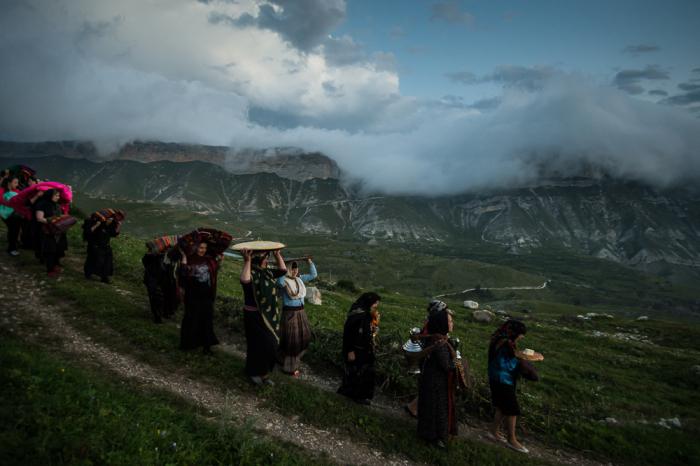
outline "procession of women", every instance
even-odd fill
[[[285,244],[268,241],[253,241],[234,244],[234,238],[227,232],[210,228],[199,228],[181,235],[162,236],[146,242],[146,251],[142,259],[145,286],[153,320],[157,325],[174,318],[180,305],[184,308],[180,328],[180,350],[201,350],[203,355],[212,355],[212,347],[219,345],[214,322],[218,277],[226,255],[242,262],[240,281],[243,298],[243,319],[246,343],[245,375],[254,386],[275,386],[272,375],[276,370],[291,378],[301,377],[303,357],[314,337],[305,307],[307,284],[317,278],[318,272],[311,255],[285,262],[283,252]],[[417,419],[417,436],[438,448],[448,448],[449,440],[458,434],[457,396],[470,385],[468,358],[461,356],[459,340],[452,335],[456,314],[444,301],[432,300],[427,304],[425,321],[412,331],[403,348],[417,378],[416,397],[403,408],[409,415]],[[58,279],[63,269],[62,261],[68,249],[68,232],[78,221],[71,213],[73,194],[70,186],[56,181],[41,181],[34,170],[24,164],[5,169],[1,175],[0,214],[7,228],[7,252],[12,258],[28,253],[44,266],[48,277]],[[488,344],[488,378],[495,418],[487,434],[491,440],[519,452],[529,453],[516,437],[516,421],[521,414],[516,387],[520,379],[539,380],[533,362],[543,360],[542,354],[517,348],[527,332],[526,324],[516,320],[506,320],[494,331]],[[337,393],[361,405],[371,405],[375,395],[381,309],[381,296],[374,292],[364,292],[348,308],[343,330],[341,358],[343,368],[342,381]],[[83,272],[86,280],[98,279],[108,286],[115,270],[111,241],[119,235],[127,213],[117,208],[105,208],[87,215],[82,224],[82,238],[86,251]]]

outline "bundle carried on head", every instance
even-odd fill
[[[186,255],[194,255],[200,243],[207,243],[207,255],[212,256],[217,256],[223,254],[230,245],[233,239],[232,235],[225,231],[208,228],[200,228],[180,237],[178,241],[178,245]]]
[[[105,223],[110,218],[117,222],[123,222],[126,216],[125,212],[119,209],[113,209],[110,208],[106,209],[102,209],[92,213],[91,215],[91,219]]]
[[[16,165],[9,168],[10,175],[19,179],[20,187],[25,188],[28,184],[29,179],[35,177],[37,171],[25,165]]]
[[[59,216],[55,216],[48,219],[48,223],[44,224],[44,229],[46,233],[53,234],[61,234],[66,232],[73,226],[77,223],[77,219],[70,215],[64,214]]]
[[[45,192],[51,190],[59,191],[60,196],[59,203],[64,214],[68,214],[70,208],[70,204],[72,200],[72,190],[70,186],[56,182],[41,182],[22,190],[8,201],[3,201],[3,205],[13,208],[19,214],[29,221],[32,217],[32,212],[29,206],[29,200],[35,196],[38,191]]]
[[[177,245],[178,243],[179,236],[175,235],[167,235],[150,240],[145,243],[148,253],[153,254],[161,254],[166,252]]]

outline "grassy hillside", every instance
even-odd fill
[[[563,289],[547,289],[535,292],[481,294],[477,299],[484,305],[501,308],[526,321],[530,329],[523,345],[542,351],[547,359],[539,365],[542,379],[539,384],[522,383],[519,389],[524,415],[519,424],[524,431],[554,448],[570,448],[601,460],[630,464],[690,464],[700,462],[700,453],[694,439],[700,434],[698,377],[693,368],[700,358],[696,343],[700,337],[699,325],[658,319],[637,321],[623,313],[609,319],[577,320],[575,315],[608,308],[603,304],[592,306],[562,302]],[[534,272],[535,263],[520,272],[511,267],[437,256],[318,237],[305,239],[281,234],[273,238],[288,238],[293,252],[314,252],[321,271],[324,304],[307,309],[316,337],[305,359],[317,373],[338,374],[341,330],[345,312],[356,295],[328,284],[325,275],[330,264],[338,264],[333,279],[347,278],[366,288],[380,289],[383,294],[379,375],[384,394],[406,401],[415,393],[415,379],[407,375],[400,350],[409,328],[422,324],[431,281],[444,282],[462,270],[457,289],[474,283],[502,285],[508,279],[513,284],[540,284],[543,276]],[[141,276],[142,238],[125,235],[114,241],[118,272],[113,287],[83,280],[80,269],[83,252],[76,231],[71,231],[70,267],[60,281],[47,283],[56,302],[71,302],[69,317],[75,317],[74,324],[97,340],[160,367],[182,370],[191,376],[215,380],[227,389],[250,391],[241,373],[242,360],[220,352],[211,360],[203,360],[199,354],[177,352],[178,332],[175,326],[156,326],[150,323]],[[525,459],[498,448],[461,438],[449,452],[438,452],[416,443],[412,425],[350,404],[336,395],[300,382],[279,378],[279,386],[260,394],[267,406],[316,426],[336,429],[386,452],[404,454],[416,460],[447,464],[522,464]],[[486,375],[486,354],[488,338],[497,324],[476,324],[460,306],[461,295],[448,301],[459,312],[454,333],[463,341],[463,354],[471,363],[474,386],[459,399],[461,418],[488,420],[490,413]],[[241,341],[241,293],[237,278],[241,263],[226,261],[223,269],[216,318],[219,334],[230,341]],[[39,275],[42,271],[26,253],[17,261]],[[681,428],[663,428],[660,420],[678,417]],[[130,211],[129,224],[138,224],[139,213]],[[563,263],[558,263],[557,274],[564,276]],[[626,287],[624,277],[615,286]]]

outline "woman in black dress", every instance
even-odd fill
[[[110,242],[111,238],[118,236],[120,228],[120,223],[112,217],[108,217],[104,222],[94,218],[87,219],[83,226],[83,238],[87,243],[87,255],[84,267],[84,275],[89,280],[93,274],[98,275],[103,283],[109,283],[109,277],[113,275],[113,254]]]
[[[361,404],[370,404],[374,395],[375,377],[375,362],[376,334],[378,330],[379,315],[378,308],[381,297],[377,294],[370,291],[361,295],[351,307],[344,326],[342,355],[345,366],[345,372],[342,385],[337,392],[348,397]]]
[[[446,447],[449,436],[457,434],[457,426],[454,394],[457,387],[457,376],[455,360],[455,352],[448,342],[447,337],[453,326],[452,317],[452,311],[446,308],[438,312],[429,315],[427,331],[430,336],[426,342],[426,350],[428,354],[423,362],[419,386],[418,409],[418,436],[427,441],[433,443],[442,448]]]
[[[181,284],[185,292],[185,311],[181,326],[181,340],[180,347],[184,350],[192,349],[202,346],[204,354],[211,354],[211,346],[219,343],[213,329],[213,316],[217,285],[217,274],[222,257],[213,258],[206,255],[207,251],[207,243],[203,242],[198,245],[195,255],[188,259],[186,255],[182,254],[180,269],[180,276]]]
[[[60,191],[50,189],[45,191],[40,200],[36,202],[35,213],[35,218],[38,225],[42,227],[39,230],[39,258],[46,266],[48,277],[56,277],[61,273],[60,259],[64,257],[67,249],[67,239],[65,233],[58,233],[52,232],[48,226],[51,217],[59,216],[62,212],[58,203],[60,196]]]
[[[278,331],[279,327],[280,312],[277,301],[277,292],[276,279],[285,275],[287,271],[285,263],[279,249],[274,252],[277,265],[277,269],[271,270],[267,268],[267,262],[268,252],[258,253],[248,250],[243,250],[244,265],[241,273],[240,280],[244,294],[244,323],[247,347],[245,371],[252,382],[259,386],[263,384],[274,385],[273,381],[269,378],[269,374],[274,368],[279,341]]]

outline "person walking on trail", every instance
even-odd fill
[[[344,327],[342,353],[345,371],[342,384],[337,392],[361,404],[370,405],[374,396],[375,384],[375,368],[377,337],[379,321],[379,313],[378,308],[381,298],[378,294],[371,292],[365,292],[351,305]]]
[[[13,210],[10,206],[0,205],[0,215],[7,227],[7,253],[13,256],[19,256],[18,245],[21,228],[22,219],[20,215]],[[18,193],[19,185],[19,178],[15,176],[8,176],[2,180],[2,197],[3,201],[7,202]]]
[[[279,340],[278,331],[280,314],[277,299],[277,279],[287,274],[287,269],[280,250],[274,251],[277,268],[273,270],[269,269],[267,259],[270,251],[254,251],[246,249],[241,251],[244,261],[240,277],[240,281],[244,295],[244,324],[246,340],[246,359],[245,372],[253,384],[260,386],[264,384],[275,385],[269,376],[275,365]]]
[[[197,245],[196,253],[189,257],[182,253],[179,271],[180,275],[180,282],[185,292],[184,300],[185,310],[181,326],[181,335],[180,348],[186,350],[203,347],[203,354],[212,354],[211,347],[217,345],[219,341],[214,333],[213,324],[214,305],[217,291],[217,276],[223,256],[212,257],[207,255],[208,243],[202,242]]]
[[[87,243],[87,253],[84,268],[84,274],[87,279],[91,279],[93,274],[99,276],[103,283],[109,283],[114,270],[113,250],[110,244],[111,238],[117,237],[120,233],[120,221],[112,216],[102,220],[90,216],[83,224],[83,238]]]
[[[506,443],[509,448],[526,454],[530,451],[520,443],[516,435],[516,424],[517,418],[521,413],[516,394],[516,383],[520,376],[537,382],[538,376],[535,369],[517,348],[517,343],[523,338],[527,331],[525,324],[516,320],[508,320],[492,334],[488,354],[488,372],[492,403],[495,409],[494,420],[488,436],[493,440]],[[504,437],[500,430],[504,420],[507,428],[507,437]],[[531,360],[543,360],[542,354],[535,353]]]
[[[279,335],[280,339],[278,358],[283,372],[298,378],[301,358],[311,342],[312,334],[310,325],[304,307],[304,300],[306,296],[306,288],[305,284],[317,278],[317,270],[311,258],[307,258],[309,273],[300,275],[297,261],[292,262],[287,275],[277,279],[277,284],[282,294],[283,304]]]
[[[50,219],[61,214],[61,209],[58,203],[60,198],[60,192],[56,190],[51,189],[46,191],[39,201],[36,204],[36,210],[35,217],[37,224],[41,226],[39,233],[40,243],[39,254],[39,258],[46,266],[48,276],[54,278],[58,276],[62,270],[60,262],[60,259],[64,257],[68,246],[66,234],[52,231],[49,227]]]
[[[446,448],[449,437],[457,435],[457,425],[455,395],[458,386],[459,376],[457,365],[456,353],[448,340],[448,335],[453,329],[453,312],[446,307],[430,314],[427,325],[428,337],[424,351],[428,353],[422,364],[419,386],[417,434],[424,440],[440,448]]]

